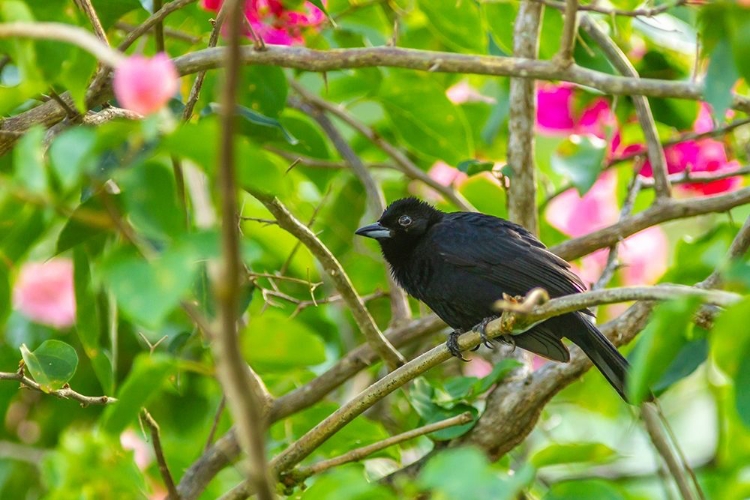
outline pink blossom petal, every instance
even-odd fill
[[[611,172],[605,172],[582,198],[574,188],[566,191],[551,201],[546,210],[546,217],[552,226],[564,233],[574,237],[580,236],[615,223],[619,217],[619,212],[616,202],[616,176]]]
[[[490,374],[493,368],[493,365],[484,359],[478,356],[472,356],[469,361],[470,362],[464,364],[464,374],[467,376],[472,376],[480,378],[484,377]]]
[[[538,85],[537,96],[537,126],[541,131],[551,133],[573,133],[575,126],[574,118],[572,112],[573,87],[568,84],[562,84],[558,85],[547,83],[542,83]]]
[[[150,465],[153,460],[151,450],[151,446],[142,439],[141,436],[132,430],[129,429],[120,434],[120,443],[124,450],[132,450],[134,453],[134,460],[137,466],[141,470],[145,470]]]
[[[167,55],[162,52],[149,59],[136,54],[127,59],[115,70],[113,84],[115,96],[123,107],[142,115],[147,115],[160,110],[174,95],[178,88],[178,74],[174,65]]]
[[[607,136],[608,128],[616,126],[616,118],[610,107],[609,102],[603,98],[597,98],[584,110],[575,126],[575,133],[582,134],[592,134],[600,138],[604,138]]]
[[[463,80],[446,89],[446,95],[451,102],[455,104],[461,104],[469,102],[480,102],[488,104],[495,104],[497,101],[493,98],[482,94],[476,89],[469,84],[466,80]]]
[[[73,285],[73,264],[69,259],[52,259],[46,263],[34,262],[23,264],[13,290],[13,304],[23,315],[37,323],[49,325],[56,328],[66,328],[72,326],[75,322],[76,310],[75,297]]]
[[[639,232],[625,239],[620,245],[618,251],[618,257],[623,267],[623,282],[627,285],[645,285],[654,284],[667,270],[669,251],[669,246],[667,238],[664,232],[660,227],[654,226]]]

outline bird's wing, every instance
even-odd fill
[[[543,287],[554,297],[576,293],[586,289],[580,279],[571,271],[568,263],[547,250],[542,243],[522,227],[502,219],[482,214],[460,212],[448,215],[431,229],[430,240],[436,251],[449,263],[480,276],[510,295],[524,295],[534,287]]]

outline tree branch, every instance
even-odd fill
[[[85,396],[75,391],[66,385],[61,389],[49,392],[44,391],[38,383],[31,379],[25,376],[23,368],[14,373],[8,372],[0,372],[0,380],[13,380],[19,382],[22,388],[27,388],[39,392],[52,395],[61,399],[70,399],[79,402],[83,408],[90,405],[105,405],[115,403],[118,401],[116,398],[108,396]]]
[[[672,199],[651,207],[642,212],[631,216],[612,225],[584,236],[572,239],[550,248],[553,253],[568,261],[573,260],[588,254],[600,248],[611,246],[618,241],[649,227],[668,221],[716,212],[724,212],[736,207],[750,202],[750,186],[733,192],[721,195],[701,198],[678,200]]]
[[[638,95],[631,97],[635,106],[637,117],[643,131],[646,142],[648,154],[652,169],[657,199],[670,198],[670,189],[666,159],[658,134],[652,112],[646,97]],[[581,19],[581,27],[593,38],[603,51],[608,59],[621,74],[630,77],[639,78],[638,73],[622,51],[596,24],[594,20],[587,14],[582,14]]]
[[[458,192],[450,186],[444,186],[430,177],[410,160],[405,154],[382,138],[372,129],[363,124],[343,108],[332,104],[307,91],[304,87],[294,80],[290,80],[291,87],[307,101],[332,114],[350,126],[393,159],[399,169],[409,178],[418,179],[442,195],[460,209],[466,211],[477,211],[474,207]]]
[[[566,0],[564,8],[564,21],[563,32],[558,53],[555,56],[555,60],[561,68],[565,68],[574,63],[573,55],[576,39],[578,23],[577,15],[578,9],[578,0]]]
[[[22,22],[0,23],[0,39],[7,38],[26,38],[50,40],[55,40],[70,43],[88,52],[103,64],[115,68],[125,60],[125,56],[110,47],[96,36],[81,28],[60,23]]]
[[[177,492],[174,482],[166,461],[161,444],[160,429],[158,424],[146,409],[147,408],[141,408],[141,421],[149,428],[152,444],[159,468],[159,470],[168,492],[168,500],[180,500],[180,496]]]
[[[254,197],[264,204],[276,219],[280,227],[293,235],[308,248],[321,264],[326,272],[330,277],[352,313],[356,323],[368,342],[392,370],[403,363],[403,358],[393,346],[385,338],[354,288],[348,276],[342,266],[331,252],[315,235],[309,228],[296,219],[278,199],[270,195],[258,192],[250,192]]]
[[[237,194],[234,148],[235,103],[237,90],[239,86],[241,21],[244,17],[243,8],[245,3],[238,0],[227,0],[228,38],[225,77],[220,114],[222,131],[220,135],[218,181],[222,210],[221,238],[222,246],[222,258],[220,270],[213,268],[211,280],[218,311],[219,331],[212,340],[211,347],[216,360],[216,371],[239,431],[240,443],[249,458],[249,478],[260,500],[271,500],[275,498],[273,483],[270,477],[265,454],[266,408],[261,383],[242,358],[237,327],[241,269],[239,230],[237,222]]]
[[[295,484],[302,482],[312,475],[320,473],[337,466],[358,461],[372,454],[394,445],[434,432],[454,426],[466,424],[472,421],[473,417],[469,411],[444,420],[419,427],[366,446],[354,449],[342,455],[308,466],[300,467],[288,473],[288,477]]]
[[[508,193],[508,211],[510,220],[523,226],[533,234],[538,234],[538,214],[536,204],[536,166],[534,154],[536,115],[536,92],[534,79],[518,78],[511,78],[509,100],[509,129],[507,161],[513,172]],[[514,26],[514,55],[532,60],[537,59],[543,5],[526,0],[521,2]]]

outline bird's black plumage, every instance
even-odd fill
[[[505,293],[513,296],[524,295],[534,287],[543,287],[552,298],[577,293],[584,289],[583,283],[571,270],[567,262],[547,250],[543,243],[521,226],[490,215],[466,212],[445,213],[416,198],[407,198],[393,202],[385,211],[377,223],[359,229],[356,234],[376,238],[396,280],[408,293],[425,303],[452,328],[461,332],[470,330],[487,318],[495,316],[492,304]],[[550,359],[565,362],[571,357],[561,339],[566,336],[583,350],[625,400],[625,379],[628,363],[596,327],[583,316],[590,311],[585,310],[552,318],[513,338],[515,345]]]

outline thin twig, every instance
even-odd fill
[[[157,53],[161,52],[165,52],[164,27],[162,18],[154,25],[154,32],[155,48]],[[161,0],[153,0],[153,10],[155,14],[162,9],[163,1]]]
[[[146,408],[142,408],[140,416],[143,423],[149,428],[152,444],[161,475],[168,492],[168,500],[180,500],[180,497],[176,489],[174,481],[167,464],[161,443],[160,433],[160,429],[158,424],[149,413]]]
[[[386,207],[384,194],[382,189],[361,160],[321,108],[312,103],[300,102],[295,99],[288,100],[292,106],[296,107],[310,116],[317,122],[332,142],[339,153],[350,166],[355,175],[363,185],[367,194],[367,198],[373,217],[379,217]],[[392,316],[391,321],[396,324],[402,323],[411,319],[411,312],[406,294],[396,282],[391,273],[387,271],[387,277],[389,285]]]
[[[577,14],[579,6],[577,0],[565,0],[564,15],[564,21],[563,32],[558,53],[555,56],[556,62],[563,68],[573,64],[573,54],[576,41],[577,27],[578,23]]]
[[[343,464],[359,461],[366,457],[391,446],[434,432],[454,426],[466,424],[473,420],[473,415],[467,411],[459,415],[437,422],[422,426],[369,445],[354,449],[342,455],[307,466],[300,467],[290,472],[289,477],[293,479],[295,483],[301,482],[313,475]]]
[[[225,77],[220,115],[222,132],[220,136],[218,179],[222,211],[221,239],[222,243],[222,255],[220,271],[212,273],[212,286],[217,303],[220,327],[211,345],[216,361],[217,374],[239,430],[240,444],[248,455],[250,481],[261,500],[271,500],[275,498],[273,483],[270,477],[265,452],[264,437],[266,428],[265,407],[261,388],[262,384],[251,371],[242,357],[237,328],[241,270],[239,232],[237,221],[237,192],[234,150],[235,104],[240,78],[240,36],[244,2],[237,0],[226,0],[228,27]]]
[[[160,9],[156,11],[127,35],[117,48],[121,51],[126,51],[136,40],[149,31],[158,23],[162,22],[169,14],[186,6],[198,0],[174,0],[166,4]]]
[[[656,124],[646,96],[632,96],[632,100],[635,107],[638,120],[644,135],[648,152],[648,157],[651,163],[657,200],[662,200],[670,197],[671,191],[669,182],[666,158],[656,128]],[[582,14],[581,19],[581,26],[587,34],[593,38],[603,51],[608,60],[612,63],[619,72],[625,76],[638,78],[638,74],[634,67],[623,52],[614,42],[596,23],[588,14]]]
[[[652,8],[643,8],[630,10],[604,7],[599,6],[596,2],[586,5],[579,5],[577,8],[578,11],[587,11],[599,13],[609,16],[644,17],[653,17],[665,12],[670,9],[690,3],[688,0],[677,0],[672,3],[668,3]],[[553,0],[531,0],[559,10],[566,10],[567,6],[565,2]]]
[[[164,27],[163,31],[166,38],[171,38],[182,41],[187,42],[191,44],[195,44],[201,41],[201,37],[195,36],[185,32],[170,28]],[[114,25],[115,28],[128,33],[133,31],[138,26],[122,21],[117,21]]]
[[[346,302],[360,330],[373,348],[389,366],[391,370],[403,363],[403,358],[398,352],[385,338],[354,288],[346,272],[335,257],[310,229],[293,216],[283,204],[275,197],[259,192],[250,192],[253,196],[266,206],[275,218],[280,227],[296,237],[319,261]]]
[[[442,195],[459,208],[466,211],[476,211],[468,201],[452,187],[443,185],[433,179],[418,167],[399,150],[381,137],[372,129],[363,124],[347,111],[326,101],[311,93],[295,80],[290,80],[290,86],[307,101],[329,112],[350,126],[393,159],[399,169],[410,178],[418,179]]]
[[[212,446],[218,426],[226,404],[226,399],[223,395],[215,413],[211,429],[204,448],[204,452],[208,450]]]
[[[85,396],[73,390],[67,385],[58,390],[48,392],[43,390],[39,384],[26,376],[22,367],[16,373],[6,372],[0,372],[0,380],[13,380],[19,382],[22,388],[26,388],[43,393],[52,395],[62,399],[69,399],[77,401],[84,407],[91,405],[105,405],[114,403],[118,401],[116,398],[108,396]]]
[[[89,20],[96,36],[107,45],[110,45],[106,33],[90,0],[75,0],[79,8],[85,13]]]
[[[660,426],[657,411],[655,406],[649,403],[644,403],[641,407],[641,416],[652,443],[653,443],[659,454],[664,460],[667,467],[675,481],[683,500],[698,500],[699,496],[694,492],[686,471],[676,459],[676,455],[670,445],[669,440]]]

